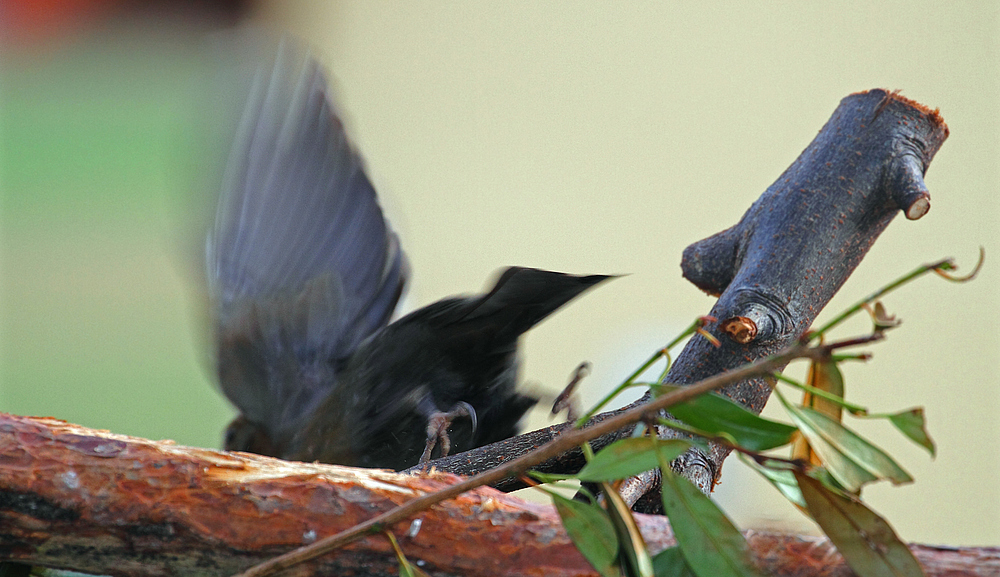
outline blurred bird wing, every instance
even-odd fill
[[[330,348],[333,357],[348,355],[360,341],[386,324],[399,298],[407,276],[407,266],[396,236],[388,227],[360,158],[352,149],[341,120],[330,102],[326,80],[317,62],[288,42],[281,42],[273,62],[257,67],[227,166],[215,224],[207,246],[208,279],[221,323],[237,301],[245,299],[293,298],[309,293],[321,302],[304,303],[312,307],[308,342],[318,349]],[[305,289],[318,278],[326,276],[325,285],[337,288],[338,294]]]
[[[222,357],[226,343],[239,342],[243,351],[229,359],[256,364],[255,354],[294,355],[323,362],[344,358],[353,352],[360,342],[386,325],[402,293],[409,270],[395,234],[389,228],[359,157],[352,149],[341,120],[330,101],[326,80],[319,65],[307,54],[284,40],[278,47],[275,56],[254,67],[248,96],[226,168],[215,223],[206,244],[207,274]],[[248,383],[222,383],[224,391],[245,413],[250,405],[265,413],[288,412],[287,402],[312,404],[315,391],[294,390],[291,383],[270,382]],[[233,375],[259,374],[268,367],[231,367]],[[332,383],[315,382],[307,385],[319,389]]]

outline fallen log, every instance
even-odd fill
[[[229,453],[117,435],[55,420],[0,414],[0,560],[115,576],[229,575],[278,554],[348,528],[417,496],[453,484],[459,478],[442,472],[416,477],[377,470],[289,462],[245,453]],[[437,575],[502,576],[553,575],[577,576],[596,575],[569,540],[554,509],[483,487],[428,509],[406,522],[390,527],[409,559]],[[750,531],[746,534],[756,563],[769,576],[846,576],[852,574],[827,539]],[[375,533],[315,561],[292,568],[285,575],[344,574],[375,575],[396,573],[396,559],[386,538]],[[1000,572],[1000,548],[960,548],[911,545],[930,577],[985,576]],[[636,515],[643,534],[653,553],[675,545],[668,520],[662,516]]]

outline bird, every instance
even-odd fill
[[[485,294],[447,297],[391,322],[410,275],[408,262],[383,212],[359,154],[354,150],[331,96],[322,67],[313,56],[293,42],[283,39],[272,54],[254,65],[246,101],[226,165],[215,218],[206,241],[206,269],[215,347],[215,366],[219,387],[240,413],[226,428],[223,448],[294,460],[402,470],[436,457],[471,449],[518,434],[519,421],[538,399],[517,391],[519,337],[582,292],[612,277],[605,275],[575,275],[524,267],[507,267]]]

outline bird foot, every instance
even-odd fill
[[[477,426],[477,419],[475,409],[467,402],[458,402],[447,412],[436,412],[431,414],[428,419],[427,432],[427,442],[418,464],[424,464],[430,460],[433,449],[440,443],[441,451],[441,457],[447,456],[451,448],[451,442],[447,430],[455,418],[466,417],[472,421],[472,427],[474,432]]]

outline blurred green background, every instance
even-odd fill
[[[905,321],[866,365],[852,364],[846,370],[848,397],[879,412],[924,405],[940,452],[935,461],[880,423],[853,423],[897,457],[918,481],[906,487],[873,486],[865,495],[906,540],[954,544],[998,544],[1000,517],[998,284],[1000,149],[1000,5],[990,2],[838,2],[806,5],[654,2],[608,3],[318,2],[257,2],[247,20],[306,39],[328,67],[348,125],[415,271],[405,305],[412,309],[451,294],[480,290],[495,269],[512,263],[578,273],[632,273],[572,303],[526,337],[525,381],[535,390],[558,391],[580,360],[595,363],[584,386],[593,401],[713,303],[679,276],[680,253],[687,244],[729,227],[799,154],[846,94],[884,86],[940,110],[952,132],[927,173],[933,208],[920,222],[894,221],[820,320],[921,263],[951,255],[968,271],[981,244],[987,251],[986,269],[975,283],[957,286],[929,277],[890,296],[885,305]],[[208,28],[146,18],[140,21],[118,20],[7,51],[0,88],[0,411],[51,416],[116,432],[215,448],[232,411],[211,384],[199,256],[231,110],[219,99]],[[815,530],[761,480],[734,461],[727,463],[717,497],[742,527]],[[843,332],[868,328],[860,319]]]

